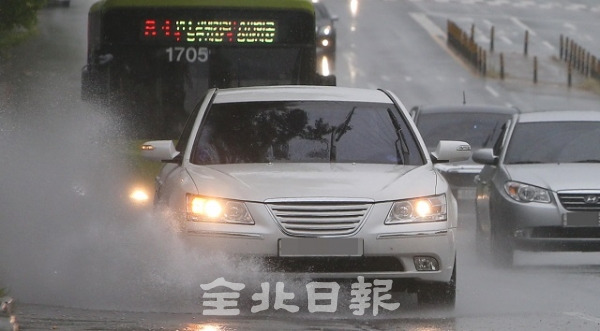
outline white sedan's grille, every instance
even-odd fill
[[[333,236],[348,235],[354,233],[361,225],[372,203],[371,201],[359,200],[336,200],[328,199],[326,200],[285,200],[271,201],[267,203],[271,211],[286,233],[293,236]]]

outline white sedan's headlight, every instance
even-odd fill
[[[512,198],[517,201],[522,202],[530,202],[551,203],[550,192],[547,190],[539,187],[526,184],[522,183],[509,181],[504,186],[506,193]]]
[[[218,222],[244,224],[255,224],[244,202],[232,200],[213,198],[188,194],[187,199],[187,220],[195,222]]]
[[[447,217],[446,200],[445,193],[441,195],[404,200],[394,202],[390,211],[385,221],[385,224],[392,224],[418,222],[428,222],[445,221]]]

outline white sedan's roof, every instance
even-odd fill
[[[565,121],[600,121],[600,110],[553,110],[551,111],[536,111],[524,113],[520,114],[518,122],[524,123],[527,122],[542,122]]]
[[[456,114],[454,113],[463,114],[505,114],[509,115],[512,114],[519,113],[519,109],[513,107],[499,106],[495,105],[475,104],[462,104],[458,105],[434,105],[418,106],[420,114]]]
[[[333,86],[314,86],[295,85],[291,86],[283,86],[249,87],[222,89],[218,89],[213,103],[249,102],[258,101],[289,101],[293,100],[300,101],[307,101],[311,100],[320,101],[349,101],[387,103],[392,104],[392,100],[382,91],[374,89],[369,89],[353,88]]]

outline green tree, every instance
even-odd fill
[[[0,0],[0,47],[5,47],[14,44],[18,42],[34,31],[37,23],[37,16],[38,10],[44,6],[47,0]]]

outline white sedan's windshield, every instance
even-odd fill
[[[192,157],[192,163],[203,164],[288,162],[343,162],[401,164],[423,164],[422,154],[418,148],[412,133],[392,104],[335,102],[288,102],[262,102],[217,104],[213,105],[205,119],[197,140]]]

